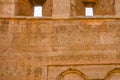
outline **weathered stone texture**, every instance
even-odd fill
[[[97,0],[97,2],[94,6],[94,14],[97,15],[115,15],[115,0]],[[117,4],[117,3],[116,2],[116,4]]]
[[[85,4],[84,2],[85,0],[70,0],[71,4],[70,7],[71,5],[71,16],[85,16],[85,7],[93,7],[94,11],[94,15],[96,16],[97,15],[115,15],[115,0],[86,0],[86,2]],[[92,2],[95,1],[95,3]],[[116,5],[118,4],[117,2]]]
[[[84,16],[85,14],[85,6],[83,2],[81,1],[83,0],[70,0],[70,15],[73,16]]]
[[[108,80],[112,77],[115,78],[114,76],[111,76],[115,74],[114,73],[113,71],[109,76],[109,74],[111,70],[115,70],[116,72],[116,68],[118,68],[116,73],[120,73],[120,64],[119,66],[120,60],[120,37],[119,39],[120,28],[119,17],[118,19],[114,18],[98,18],[88,19],[90,18],[82,19],[65,19],[67,20],[61,19],[56,20],[52,19],[43,19],[39,20],[31,18],[31,19],[18,18],[10,19],[6,19],[8,18],[4,19],[0,19],[0,79],[3,80],[37,80],[41,79],[44,80],[60,80],[64,77],[64,80],[72,79],[74,78],[78,80],[100,79],[104,79]],[[117,80],[115,79],[110,79],[111,80]],[[119,77],[120,75],[116,76]],[[69,73],[68,75],[66,74]]]
[[[8,1],[4,0],[0,0],[0,17],[3,16],[1,17],[6,16],[13,16],[14,14],[15,7],[14,2],[14,0],[6,0]]]
[[[34,14],[34,5],[33,5],[28,1],[30,0],[16,0],[15,5],[15,15],[18,16],[33,16]]]
[[[0,6],[2,9],[0,11],[0,15],[3,16],[33,16],[34,10],[34,6],[42,6],[43,8],[43,16],[61,17],[78,16],[85,16],[85,7],[93,7],[94,9],[94,16],[110,15],[114,15],[119,16],[120,10],[120,4],[119,0],[63,0],[65,1],[61,0],[42,0],[41,2],[28,0],[11,0],[13,1],[8,0],[7,2],[3,0],[1,0],[0,3],[1,5]],[[86,3],[83,2],[86,1]]]
[[[0,58],[0,80],[120,80],[120,14],[120,5],[119,7],[120,1],[118,0],[6,0],[0,0]],[[37,5],[43,6],[43,16],[50,16],[48,17],[38,18],[30,17],[24,17],[26,16],[33,16],[33,7]],[[83,17],[85,14],[85,7],[91,7],[92,5],[94,9],[94,13],[95,17]],[[102,16],[104,15],[114,15],[112,16]],[[95,16],[99,14],[101,16]],[[11,15],[13,17],[7,17]],[[25,16],[21,18],[20,16]]]
[[[63,0],[65,1],[61,0],[53,0],[53,11],[52,16],[55,17],[69,17],[70,15],[70,0]],[[62,14],[62,15],[61,16],[61,14]]]
[[[53,0],[47,0],[43,3],[42,8],[43,6],[43,16],[52,16],[53,6]]]
[[[116,12],[116,16],[120,16],[120,0],[115,0],[115,4]]]

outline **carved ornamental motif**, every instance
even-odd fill
[[[71,68],[63,72],[59,75],[58,76],[56,79],[57,80],[74,80],[72,79],[79,80],[87,80],[86,76],[78,70],[74,69],[71,69]]]

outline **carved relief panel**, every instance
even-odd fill
[[[106,80],[119,80],[120,78],[120,68],[115,68],[114,70],[110,71],[106,77]]]
[[[69,69],[65,71],[60,74],[56,79],[57,80],[85,80],[85,78],[84,74],[79,71],[80,70],[73,69]]]
[[[85,80],[78,75],[73,73],[72,73],[71,73],[67,75],[62,78],[61,80]]]
[[[42,73],[42,69],[40,67],[36,67],[34,70],[34,80],[41,80],[41,79],[42,75],[41,77]]]

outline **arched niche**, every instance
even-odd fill
[[[85,8],[88,7],[92,7],[93,8],[94,16],[98,16],[109,15],[115,15],[115,0],[70,0],[70,15],[73,16],[85,16],[85,11],[86,13]]]
[[[43,8],[42,12],[43,16],[51,16],[52,14],[52,0],[16,0],[15,3],[15,16],[33,16],[34,14],[34,7],[37,6],[42,6],[43,7],[42,10]]]
[[[69,69],[63,72],[59,75],[57,76],[56,80],[87,80],[86,76],[81,72],[79,70],[73,69]]]
[[[114,69],[109,72],[108,73],[105,79],[106,80],[120,80],[120,68],[116,68]]]

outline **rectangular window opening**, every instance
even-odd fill
[[[42,17],[42,6],[35,6],[34,9],[34,16],[37,17]]]
[[[94,15],[93,8],[94,7],[86,7],[85,10],[85,16],[93,16]]]

